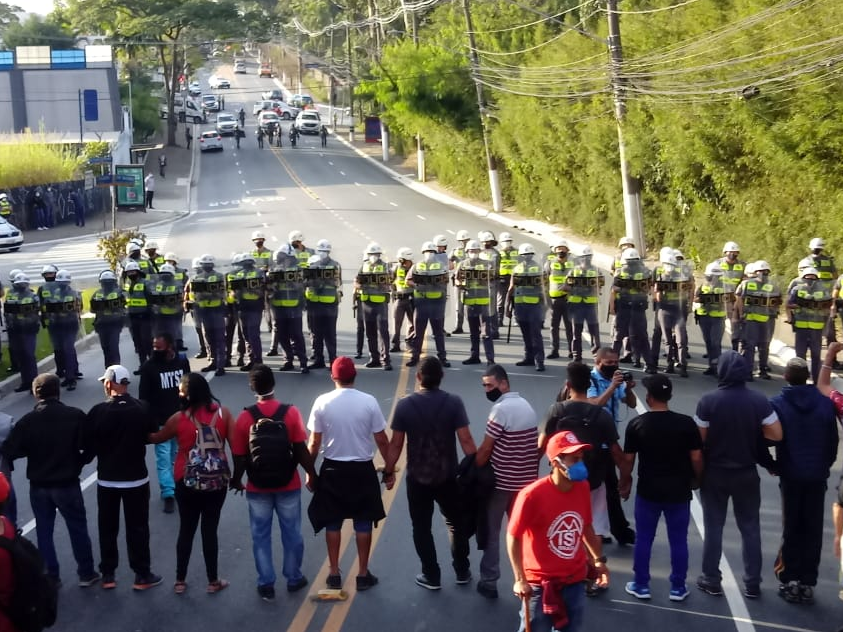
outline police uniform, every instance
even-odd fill
[[[148,283],[140,274],[134,279],[127,275],[123,288],[127,298],[127,310],[129,318],[129,326],[135,349],[141,366],[150,356],[152,343],[152,332],[151,307],[149,303],[150,296]]]
[[[735,303],[736,299],[735,292],[739,283],[743,280],[746,263],[740,259],[730,263],[725,256],[717,260],[717,264],[723,272],[722,277],[722,281],[724,289],[724,299],[728,318],[731,324],[732,331],[731,338],[732,349],[737,351],[741,335],[741,324],[736,314]]]
[[[31,290],[28,283],[13,283],[11,289],[6,293],[4,305],[4,315],[8,336],[10,356],[14,356],[21,376],[21,384],[17,392],[30,391],[32,382],[37,375],[37,363],[35,353],[37,335],[40,328],[40,302],[36,293]]]
[[[654,372],[647,330],[647,311],[652,283],[652,273],[638,258],[620,264],[615,270],[612,284],[611,309],[614,313],[614,328],[613,351],[620,355],[625,339],[629,342],[631,352],[637,357],[646,359],[648,372]]]
[[[800,262],[799,267],[812,267],[816,269],[818,274],[818,283],[822,285],[833,293],[836,286],[837,271],[834,257],[821,251],[818,253],[811,254]],[[824,332],[829,343],[836,341],[835,320],[831,313],[826,326]]]
[[[309,368],[324,368],[332,363],[337,354],[337,340],[336,327],[339,303],[341,296],[341,264],[329,257],[321,260],[318,255],[312,255],[305,271],[305,293],[309,324],[311,329],[313,363]],[[328,364],[324,361],[326,351]]]
[[[54,348],[60,348],[64,359],[65,383],[69,390],[75,389],[78,370],[78,360],[75,345],[76,338],[79,332],[81,301],[81,297],[78,292],[71,287],[69,282],[57,281],[53,284],[52,291],[42,306],[43,312],[46,318],[49,335]]]
[[[285,361],[280,370],[285,371],[293,369],[295,357],[299,360],[301,370],[304,374],[309,371],[307,364],[307,353],[303,333],[302,317],[304,306],[304,272],[295,257],[279,253],[276,256],[276,263],[269,272],[267,291],[271,308],[273,312],[273,340],[279,344],[285,355]]]
[[[788,301],[788,306],[792,312],[793,324],[795,335],[795,351],[797,356],[806,359],[807,351],[811,352],[811,369],[812,379],[816,383],[819,373],[821,362],[822,333],[828,319],[832,301],[831,294],[826,285],[816,282],[809,284],[803,279],[801,283],[797,284],[791,292]]]
[[[204,370],[210,370],[215,369],[215,374],[220,375],[224,374],[227,359],[225,342],[226,310],[226,302],[227,294],[225,278],[223,274],[215,270],[212,265],[205,264],[200,272],[195,275],[191,282],[192,290],[195,300],[195,312],[198,317],[199,323],[203,330],[205,339],[212,362]]]
[[[0,198],[0,217],[10,220],[12,212],[12,206],[5,193]]]
[[[447,360],[444,325],[448,271],[448,267],[434,257],[414,263],[407,275],[407,280],[413,290],[415,308],[414,319],[414,336],[411,346],[411,359],[408,364],[413,367],[419,360],[428,322],[432,330],[438,357],[446,368],[451,365]]]
[[[414,335],[413,323],[414,313],[413,291],[407,283],[406,278],[409,268],[404,266],[400,261],[393,264],[392,277],[394,306],[393,313],[394,326],[391,352],[400,352],[401,332],[405,318],[410,323],[406,340],[411,341]],[[462,297],[458,297],[458,303]],[[458,315],[458,322],[461,320]]]
[[[769,279],[749,278],[741,282],[736,289],[736,295],[742,319],[742,355],[748,361],[751,371],[754,367],[755,353],[757,349],[761,377],[769,378],[768,367],[770,336],[770,321],[775,321],[779,307],[782,303],[781,290],[776,283]]]
[[[370,359],[366,366],[370,368],[383,366],[384,370],[391,370],[390,347],[390,341],[388,327],[388,305],[390,294],[390,277],[388,265],[379,257],[374,263],[368,261],[364,262],[360,268],[355,282],[360,298],[360,307],[362,311]]]
[[[266,276],[263,269],[256,267],[254,262],[246,258],[243,263],[243,267],[235,274],[234,278],[229,284],[229,291],[233,292],[235,298],[240,328],[246,344],[246,351],[249,357],[249,362],[240,370],[248,370],[255,365],[263,363],[263,356],[260,329],[261,320],[266,301],[265,287],[266,281]]]
[[[559,358],[560,339],[559,332],[560,324],[564,325],[569,357],[573,357],[572,341],[573,337],[573,329],[569,313],[568,294],[565,288],[567,278],[573,266],[572,262],[560,259],[556,253],[551,253],[544,265],[544,271],[547,284],[547,297],[550,302],[551,316],[551,352],[547,358]]]
[[[251,254],[255,261],[255,267],[262,270],[267,276],[273,265],[273,253],[268,248],[262,247],[253,249]],[[269,296],[267,293],[265,308],[265,318],[267,326],[267,330],[272,334],[270,351],[265,355],[270,356],[277,356],[278,341],[276,337],[276,331],[273,320],[273,312],[269,300]],[[275,349],[275,353],[271,352]]]
[[[569,311],[574,329],[573,338],[573,351],[575,360],[582,361],[582,335],[584,327],[587,326],[591,339],[591,350],[593,354],[601,345],[597,312],[600,289],[602,285],[603,278],[598,269],[588,261],[583,261],[576,264],[569,272],[566,282]]]
[[[496,290],[497,295],[496,310],[497,325],[498,329],[503,324],[507,293],[511,283],[511,279],[512,271],[519,261],[517,248],[511,246],[507,248],[501,248],[498,252],[499,257],[498,266],[498,286]]]
[[[500,266],[500,252],[493,246],[489,246],[480,251],[480,259],[489,262],[495,277],[492,281],[491,287],[492,295],[492,305],[498,305],[498,299],[499,281],[497,277]],[[492,331],[493,339],[499,339],[499,323],[497,319],[493,319],[492,326]]]
[[[168,272],[162,272],[155,276],[148,284],[149,300],[152,318],[152,331],[154,336],[160,333],[168,333],[172,336],[174,341],[179,340],[179,330],[184,313],[182,299],[184,292],[184,288],[180,282],[175,279],[175,274]]]
[[[36,291],[41,311],[41,327],[47,330],[47,319],[45,311],[45,303],[51,298],[56,286],[55,281],[55,271],[48,275],[41,272],[44,279],[44,283],[40,285]],[[65,378],[65,363],[62,348],[53,347],[56,369],[56,374],[60,377]]]
[[[459,288],[455,273],[452,277],[453,286],[457,287],[455,304],[456,324],[453,333],[463,333],[464,315],[465,317],[464,307],[462,300],[462,294]],[[468,242],[464,240],[460,240],[461,245],[456,247],[451,251],[449,259],[449,266],[452,270],[456,270],[457,265],[466,258],[465,244]],[[412,321],[412,316],[409,317]]]
[[[695,320],[699,326],[704,340],[709,367],[703,374],[710,375],[716,375],[718,361],[722,351],[722,339],[725,328],[726,307],[724,301],[725,289],[719,275],[709,275],[701,285],[695,290],[694,305]]]
[[[687,277],[681,266],[667,264],[659,267],[654,279],[656,296],[659,306],[658,318],[663,340],[668,352],[668,360],[667,373],[673,373],[675,364],[679,365],[679,374],[683,377],[687,377],[688,350],[688,341],[686,321],[686,309],[691,293],[691,279]],[[653,349],[652,352],[655,357],[659,349]]]
[[[187,348],[184,344],[183,326],[184,320],[184,292],[186,291],[189,278],[188,272],[186,268],[179,267],[175,262],[171,262],[175,271],[172,278],[182,287],[183,296],[182,297],[182,318],[177,321],[176,326],[176,330],[174,336],[177,351],[187,351]]]
[[[497,318],[496,308],[491,303],[492,290],[491,285],[494,277],[490,262],[479,259],[473,259],[469,257],[460,262],[457,267],[456,274],[460,286],[467,319],[469,327],[470,341],[470,356],[463,364],[480,364],[480,343],[482,334],[483,349],[487,365],[495,364],[494,342],[492,336],[492,321]]]
[[[90,302],[91,311],[95,314],[94,328],[98,335],[103,356],[105,367],[121,363],[119,344],[122,330],[125,324],[126,316],[126,296],[115,279],[114,281],[100,281],[100,286],[91,297]]]
[[[225,301],[225,348],[226,352],[225,367],[232,367],[232,357],[234,349],[234,339],[236,334],[237,342],[236,350],[238,355],[236,363],[239,368],[245,366],[244,358],[246,351],[246,344],[238,314],[235,295],[231,288],[231,284],[234,283],[241,269],[240,260],[240,255],[236,255],[231,268],[225,275],[226,283],[228,290]]]
[[[534,260],[532,256],[528,256],[513,268],[510,290],[516,321],[521,331],[524,345],[524,358],[515,365],[520,366],[535,365],[538,371],[545,371],[544,362],[545,358],[543,342],[541,331],[542,317],[542,305],[544,301],[543,280],[543,270],[541,265]]]

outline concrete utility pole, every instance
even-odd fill
[[[618,134],[620,161],[624,201],[625,232],[632,238],[643,259],[645,255],[645,238],[640,199],[640,193],[641,185],[639,180],[630,174],[627,159],[623,131],[623,126],[626,114],[624,81],[621,75],[623,59],[619,20],[619,16],[617,12],[617,0],[607,0],[608,27],[609,31],[608,44],[610,55],[610,76],[612,85]]]
[[[303,66],[301,50],[301,33],[297,31],[297,40],[296,44],[297,48],[297,71],[298,87],[297,91],[299,94],[303,93]]]
[[[487,119],[487,107],[483,87],[479,80],[479,61],[476,51],[476,44],[470,9],[469,0],[462,0],[470,49],[470,60],[474,82],[476,87],[483,140],[487,159],[493,210],[500,213],[503,208],[503,203],[499,175],[497,169],[496,160],[491,150]]]
[[[347,65],[349,97],[349,110],[350,114],[349,129],[349,142],[354,142],[354,97],[353,93],[354,87],[352,67],[352,45],[350,35],[350,29],[348,25],[346,25],[346,33],[347,55],[348,61]]]

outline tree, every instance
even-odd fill
[[[19,23],[19,18],[17,14],[23,11],[19,6],[8,4],[0,1],[0,37],[4,34],[7,27],[11,24],[15,24]]]
[[[50,46],[55,49],[72,49],[75,44],[75,33],[69,29],[49,18],[43,18],[32,13],[24,22],[14,21],[4,26],[2,34],[4,46],[10,49],[20,46]],[[0,24],[2,24],[2,16],[0,16]]]

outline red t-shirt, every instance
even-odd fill
[[[195,424],[187,414],[181,413],[177,429],[176,437],[178,448],[174,466],[174,477],[177,482],[184,478],[184,472],[188,453],[196,445],[196,434],[197,430]],[[195,420],[204,425],[210,425],[212,421],[224,443],[227,438],[227,426],[221,414],[220,407],[216,404],[212,404],[212,412],[203,407],[193,413]]]
[[[5,613],[5,609],[11,605],[14,588],[14,578],[13,574],[11,554],[4,549],[0,549],[0,632],[16,632],[16,629],[9,618]],[[11,522],[4,516],[0,516],[0,520],[2,520],[4,531],[2,537],[9,539],[13,539],[15,531]]]
[[[835,407],[838,416],[843,418],[843,393],[836,390],[832,390],[829,396]]]
[[[249,410],[244,410],[237,418],[233,434],[230,441],[233,456],[244,456],[248,454],[249,432],[255,421]],[[302,443],[307,441],[307,434],[299,410],[294,406],[290,406],[285,415],[284,422],[287,426],[288,438],[291,443]],[[247,479],[246,492],[283,492],[301,489],[301,481],[297,468],[290,482],[284,487],[269,489],[256,487]],[[269,418],[275,413],[282,402],[275,399],[259,400],[256,404],[262,415]]]
[[[590,487],[587,481],[577,482],[569,492],[563,492],[558,489],[550,477],[546,476],[523,488],[517,495],[508,524],[508,531],[511,536],[522,538],[522,561],[526,580],[532,584],[539,584],[544,579],[562,580],[566,583],[575,583],[586,579],[587,567],[587,555],[582,540],[585,527],[592,523]]]

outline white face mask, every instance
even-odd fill
[[[435,258],[435,253],[431,252],[424,252],[423,255],[425,262],[430,262],[434,260]]]
[[[472,251],[468,253],[468,256],[470,260],[475,261],[479,259],[479,255],[480,255],[479,251]]]
[[[371,254],[368,256],[368,260],[370,264],[375,264],[378,260],[379,259],[379,255],[375,254]]]
[[[320,260],[327,260],[328,258],[329,253],[326,251],[318,251],[318,256]]]

